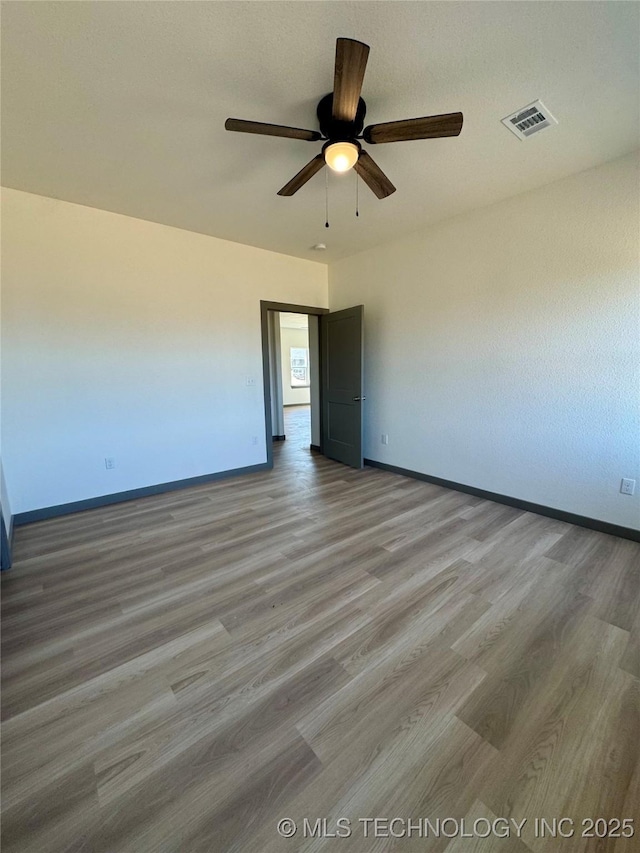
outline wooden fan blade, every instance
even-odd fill
[[[355,170],[379,199],[385,198],[397,190],[395,187],[367,152],[362,151],[358,160],[354,166]]]
[[[337,38],[336,49],[332,111],[333,120],[351,122],[355,119],[361,91],[370,48],[366,44],[346,38]]]
[[[242,120],[233,118],[228,118],[225,123],[225,129],[231,131],[273,136],[297,139],[308,141],[316,141],[323,138],[320,132],[272,124]]]
[[[291,196],[296,193],[299,189],[325,165],[324,154],[320,153],[302,168],[277,194],[281,196]]]
[[[362,134],[365,141],[372,144],[456,136],[460,134],[463,122],[463,116],[461,112],[456,113],[416,118],[367,126]]]

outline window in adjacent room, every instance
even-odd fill
[[[290,347],[290,362],[291,388],[309,387],[309,352],[308,348],[294,347]]]

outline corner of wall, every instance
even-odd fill
[[[10,568],[12,564],[12,556],[11,541],[5,523],[4,516],[0,515],[1,536],[0,537],[0,571],[4,571]]]
[[[1,535],[1,556],[0,567],[3,571],[11,567],[12,561],[13,516],[11,511],[5,479],[1,459],[0,461],[0,482],[1,492],[0,503]]]

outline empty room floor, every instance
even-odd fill
[[[14,568],[2,578],[3,650],[3,851],[13,851],[276,853],[291,851],[428,851],[504,853],[638,850],[640,787],[640,545],[376,469],[354,471],[287,441],[278,446],[274,470],[25,526],[16,530]],[[293,838],[280,837],[276,825],[285,817],[297,823]],[[566,818],[558,838],[534,822]],[[635,838],[616,837],[629,833],[625,819],[635,819]]]

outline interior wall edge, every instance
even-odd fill
[[[4,515],[0,514],[0,525],[1,529],[0,540],[0,570],[4,571],[10,568],[12,564],[12,545],[13,523],[13,517],[8,521],[8,530],[5,522]]]

